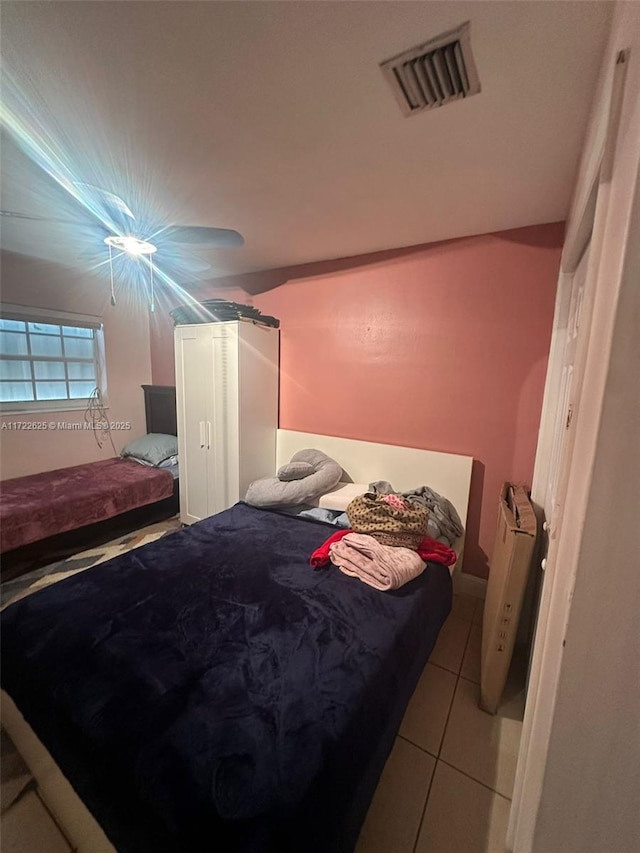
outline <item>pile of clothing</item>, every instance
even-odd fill
[[[278,328],[280,324],[278,319],[268,315],[264,315],[254,307],[219,298],[211,299],[179,306],[170,312],[174,325],[222,322],[241,320],[249,320],[255,323]]]
[[[333,563],[345,574],[355,577],[379,590],[397,589],[421,574],[429,561],[451,566],[458,556],[449,546],[428,536],[430,511],[424,506],[392,492],[382,494],[370,491],[353,499],[345,510],[351,527],[335,533],[312,554],[310,564],[316,568]]]
[[[428,486],[421,486],[407,492],[397,493],[388,481],[377,481],[369,484],[369,492],[378,495],[396,494],[405,499],[410,505],[422,507],[429,511],[428,526],[428,535],[435,540],[451,545],[463,534],[464,528],[453,504],[446,498],[440,495]]]

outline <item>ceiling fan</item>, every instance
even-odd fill
[[[150,274],[151,310],[154,311],[154,255],[159,252],[158,259],[165,262],[169,267],[178,265],[182,273],[201,272],[209,268],[211,264],[193,255],[188,250],[235,247],[242,246],[245,240],[237,230],[215,227],[183,225],[159,225],[153,222],[138,220],[124,200],[110,191],[89,184],[73,181],[70,187],[65,187],[70,193],[96,220],[90,231],[99,239],[91,239],[94,257],[99,243],[107,248],[111,281],[111,301],[115,306],[115,296],[113,282],[113,260],[123,256],[146,261]],[[86,227],[86,223],[71,219],[29,214],[3,210],[0,214],[5,217],[36,221],[44,221]]]
[[[75,197],[79,201],[102,222],[105,227],[113,232],[113,236],[128,237],[145,243],[152,235],[137,233],[143,226],[135,226],[136,217],[122,198],[108,191],[86,183],[73,182],[73,186],[76,190]],[[233,247],[244,245],[244,239],[237,230],[215,227],[183,225],[168,225],[157,230],[157,235],[162,235],[163,241],[171,241],[178,244],[196,245],[207,248]],[[20,219],[63,222],[74,225],[74,220],[26,214],[3,210],[1,215]],[[129,242],[124,250],[135,254],[135,243]]]

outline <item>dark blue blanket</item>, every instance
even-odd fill
[[[2,615],[2,684],[121,853],[269,851],[304,853],[351,850],[408,701],[451,605],[451,580],[447,569],[431,563],[420,577],[396,592],[379,592],[335,569],[311,570],[308,555],[334,531],[330,525],[240,505],[11,604]]]

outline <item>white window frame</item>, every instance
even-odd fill
[[[101,393],[103,406],[108,408],[103,323],[101,317],[27,306],[3,303],[0,307],[0,314],[2,318],[22,321],[92,329],[94,333],[94,362],[96,373],[96,384]],[[15,414],[75,411],[84,411],[87,407],[89,398],[53,400],[15,401],[0,402],[0,414]],[[29,354],[21,360],[48,360],[64,363],[68,361],[78,361],[76,358],[63,356],[50,359]]]

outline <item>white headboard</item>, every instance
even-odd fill
[[[466,528],[472,464],[472,457],[328,436],[278,429],[277,434],[277,446],[276,457],[277,467],[289,462],[294,453],[300,450],[310,448],[321,450],[342,465],[346,475],[345,480],[367,485],[374,480],[388,480],[397,491],[407,491],[415,487],[427,485],[452,502]]]

